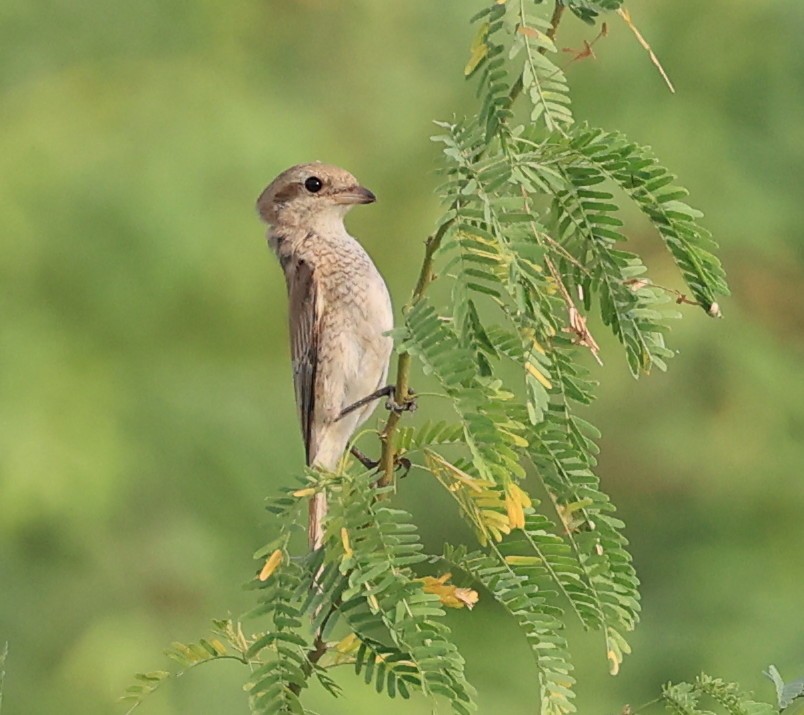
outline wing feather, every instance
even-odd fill
[[[291,350],[296,400],[304,442],[307,466],[311,465],[315,458],[316,446],[316,437],[314,427],[315,403],[315,387],[318,359],[319,316],[317,314],[317,287],[313,269],[307,262],[298,259],[293,261],[285,268],[288,285]]]

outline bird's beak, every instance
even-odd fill
[[[361,204],[368,204],[376,201],[376,197],[373,192],[366,188],[361,186],[354,186],[339,192],[333,197],[337,203],[346,205]]]

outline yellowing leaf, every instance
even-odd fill
[[[313,487],[309,487],[305,488],[302,488],[293,492],[292,495],[297,498],[301,498],[313,496],[316,492],[316,489]]]
[[[481,492],[489,483],[483,480],[473,477],[457,467],[453,465],[434,452],[427,450],[425,456],[429,466],[433,472],[433,467],[440,468],[447,471],[450,476],[457,480],[462,484],[477,492]]]
[[[425,449],[425,457],[428,469],[444,488],[452,494],[474,526],[481,544],[486,545],[491,538],[499,543],[504,535],[510,533],[511,529],[506,512],[505,496],[501,489],[491,482],[470,475],[445,460],[438,454]]]
[[[535,38],[544,37],[543,33],[539,32],[537,29],[527,26],[521,25],[517,28],[517,32],[527,37],[531,37]]]
[[[460,587],[455,589],[455,597],[469,609],[471,610],[478,601],[479,597],[478,593],[474,590],[468,588]]]
[[[500,428],[500,432],[504,434],[510,438],[514,445],[522,448],[526,448],[529,444],[526,439],[525,439],[519,435],[507,430],[501,429]]]
[[[218,639],[213,638],[208,641],[209,643],[218,655],[226,655],[227,650],[224,644]]]
[[[532,363],[528,362],[525,365],[526,370],[539,382],[547,389],[552,389],[552,384],[549,379],[538,370],[536,368]]]
[[[284,555],[280,549],[276,549],[267,560],[259,575],[259,580],[264,582],[271,576],[281,563]]]
[[[512,482],[505,487],[505,502],[509,525],[513,528],[524,528],[525,522],[525,510],[531,507],[532,503],[528,494],[517,485]]]
[[[510,565],[515,566],[535,566],[542,563],[542,559],[536,556],[509,555],[505,557],[505,562]]]
[[[430,576],[419,579],[423,584],[423,590],[428,593],[432,593],[438,595],[441,602],[444,606],[452,608],[461,608],[466,607],[471,610],[477,602],[479,597],[476,591],[468,588],[458,587],[448,582],[451,577],[451,573],[446,573],[437,578]]]
[[[521,504],[506,496],[506,505],[508,518],[508,522],[511,528],[515,529],[518,528],[524,528],[524,512]]]
[[[564,526],[567,533],[573,533],[579,531],[577,530],[587,522],[584,516],[578,517],[574,516],[563,504],[556,504],[556,511]]]
[[[342,639],[335,645],[335,649],[338,653],[345,654],[356,652],[360,645],[360,641],[355,633],[350,633]]]
[[[342,526],[340,533],[342,543],[346,557],[350,557],[353,555],[353,551],[350,545],[350,542],[348,532],[346,528]]]
[[[473,74],[488,53],[489,48],[486,41],[491,23],[486,22],[479,26],[477,31],[472,41],[470,49],[470,57],[464,69],[464,73],[467,77]]]
[[[532,340],[532,345],[535,350],[541,354],[544,355],[546,354],[544,347],[534,338]]]
[[[332,662],[333,665],[340,665],[346,663],[354,663],[354,655],[360,647],[360,641],[356,634],[350,633],[335,644],[331,651],[333,657]]]
[[[612,676],[616,676],[619,671],[621,660],[618,655],[614,650],[610,650],[607,652],[607,656],[609,663],[609,671]]]
[[[595,502],[590,498],[587,497],[564,505],[564,509],[571,514],[575,512],[586,508],[590,506]]]

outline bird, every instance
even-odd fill
[[[393,313],[390,295],[383,277],[361,244],[345,230],[344,216],[355,205],[375,203],[376,196],[347,171],[331,164],[317,162],[294,165],[277,176],[263,191],[257,201],[257,212],[268,226],[267,239],[282,268],[287,285],[289,326],[294,386],[307,466],[335,472],[354,432],[372,415],[380,395],[390,393],[385,384],[394,340],[387,333],[393,329]],[[308,537],[311,550],[319,549],[323,542],[323,524],[327,509],[326,496],[321,490],[310,499]]]

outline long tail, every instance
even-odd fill
[[[317,433],[314,442],[315,446],[310,461],[313,468],[317,468],[326,473],[334,473],[338,471],[339,464],[355,426],[353,417],[351,425],[349,419],[332,422],[327,422],[317,427]],[[309,504],[308,541],[310,550],[314,551],[322,546],[324,539],[324,523],[327,512],[327,496],[323,490],[312,497]]]
[[[322,546],[324,534],[323,525],[327,510],[327,500],[325,492],[318,492],[310,499],[309,506],[308,539],[310,550],[316,550]]]

